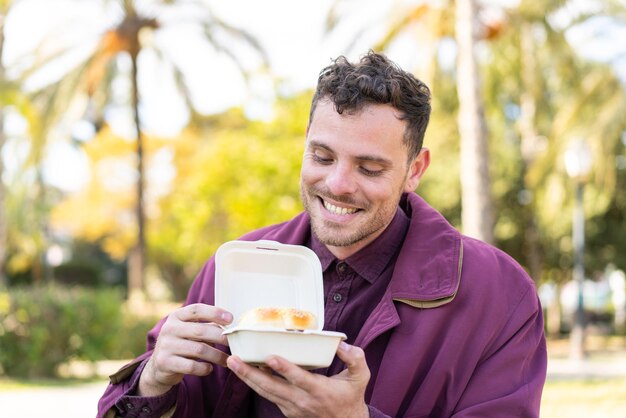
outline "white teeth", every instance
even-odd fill
[[[351,208],[339,207],[331,204],[325,201],[323,201],[324,207],[330,212],[334,214],[340,215],[351,214],[355,213],[358,210],[355,208]]]

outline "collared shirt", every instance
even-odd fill
[[[324,313],[324,330],[344,332],[347,336],[346,342],[352,345],[365,321],[382,297],[391,278],[396,259],[409,226],[409,219],[399,207],[392,221],[379,237],[362,249],[344,260],[339,260],[313,234],[307,245],[315,252],[321,262],[323,274],[325,308]],[[283,415],[276,405],[254,393],[254,416],[262,418],[282,417]],[[336,356],[329,368],[314,371],[329,376],[337,374],[344,368],[344,363]],[[373,377],[378,371],[379,362],[371,362],[375,369],[370,371]]]

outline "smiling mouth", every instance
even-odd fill
[[[357,208],[350,208],[337,206],[330,203],[322,199],[322,202],[325,209],[331,213],[338,215],[344,215],[353,214],[360,210]]]

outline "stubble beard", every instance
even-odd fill
[[[327,246],[340,247],[347,247],[358,243],[387,226],[388,222],[386,223],[382,213],[378,212],[370,219],[366,219],[358,225],[356,229],[352,231],[343,231],[346,227],[322,219],[321,215],[317,214],[320,209],[312,207],[318,204],[318,196],[323,196],[325,195],[315,188],[301,185],[300,192],[301,200],[306,211],[309,215],[311,222],[311,228],[313,233],[321,243]],[[349,199],[334,196],[333,199],[339,202],[350,204]],[[362,209],[367,211],[367,208]]]

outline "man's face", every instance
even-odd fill
[[[402,142],[406,123],[398,118],[398,111],[388,105],[369,105],[357,114],[338,114],[332,102],[325,100],[318,102],[313,118],[307,131],[307,138],[301,173],[301,197],[305,208],[310,215],[313,232],[337,258],[343,259],[363,248],[381,234],[394,217],[401,194],[415,189],[429,162],[429,152],[425,148],[414,161],[408,163],[408,149]]]

